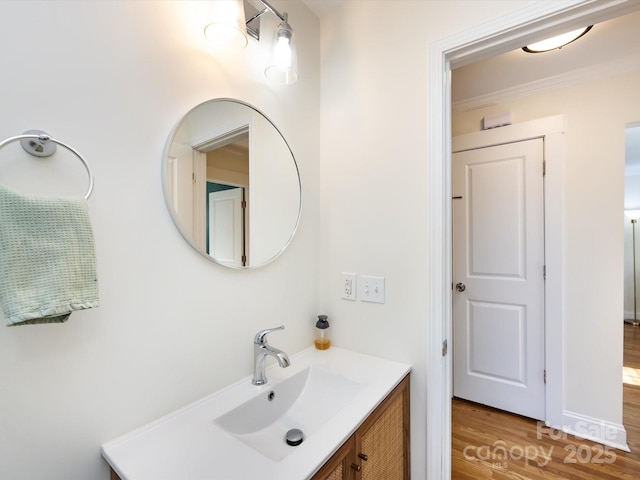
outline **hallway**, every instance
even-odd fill
[[[632,480],[640,478],[640,328],[625,324],[624,355],[624,421],[630,453],[625,452],[568,435],[548,428],[533,420],[454,398],[452,405],[452,480],[478,480],[482,479],[509,480],[579,480],[625,479]]]

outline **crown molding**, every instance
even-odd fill
[[[456,112],[465,111],[487,106],[499,104],[507,101],[543,93],[552,90],[570,87],[584,82],[623,74],[640,70],[640,53],[611,61],[577,69],[564,73],[525,83],[483,95],[452,102],[452,111]]]

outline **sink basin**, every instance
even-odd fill
[[[102,455],[121,480],[195,479],[213,479],[236,480],[259,479],[297,480],[310,478],[344,441],[348,439],[363,421],[410,371],[409,365],[357,353],[334,346],[323,352],[312,347],[290,356],[291,366],[284,368],[273,365],[267,369],[268,384],[253,386],[250,375],[209,395],[101,445]],[[303,431],[303,442],[297,446],[289,446],[285,440],[287,432],[296,429]],[[290,435],[293,444],[297,439]]]
[[[269,458],[276,461],[281,460],[298,447],[288,445],[285,440],[286,433],[292,429],[302,430],[305,440],[310,437],[345,406],[364,388],[365,384],[354,380],[330,370],[320,365],[312,365],[275,385],[263,390],[260,394],[214,420],[215,424],[248,446]]]

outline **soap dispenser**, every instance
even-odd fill
[[[327,320],[328,317],[325,315],[318,315],[318,319],[316,323],[316,332],[315,345],[316,349],[321,350],[327,350],[330,346],[329,323]]]

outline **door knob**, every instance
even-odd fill
[[[466,290],[466,287],[464,283],[457,283],[455,287],[458,292],[462,292]]]

